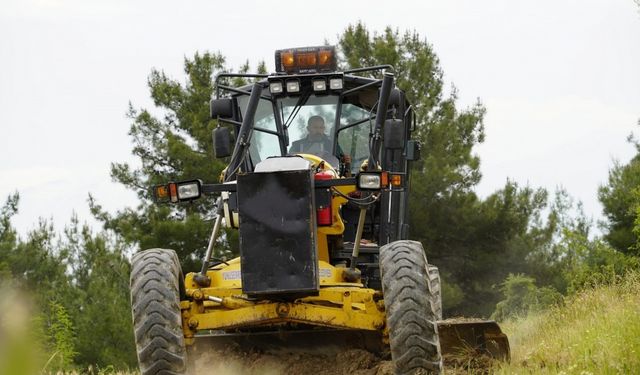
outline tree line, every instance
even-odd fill
[[[342,69],[387,64],[395,66],[397,85],[405,91],[417,115],[416,137],[422,142],[422,159],[413,165],[410,213],[411,238],[423,242],[429,261],[441,269],[445,316],[491,316],[501,319],[563,301],[562,297],[595,283],[608,282],[640,265],[640,143],[629,139],[639,152],[628,164],[614,163],[605,184],[597,191],[606,219],[602,236],[592,235],[594,224],[582,213],[580,205],[565,190],[551,191],[510,181],[484,199],[473,190],[481,180],[481,160],[473,150],[486,138],[483,123],[486,110],[481,101],[465,109],[459,106],[456,89],[447,94],[439,60],[428,41],[416,32],[402,32],[389,28],[376,34],[360,23],[347,27],[337,39]],[[9,195],[0,212],[0,278],[5,286],[30,296],[41,354],[50,369],[96,366],[134,367],[136,362],[133,343],[128,290],[129,256],[137,250],[158,247],[176,249],[185,272],[196,270],[206,248],[213,220],[213,201],[205,199],[186,206],[162,206],[154,204],[148,187],[165,182],[197,178],[216,182],[225,164],[212,156],[211,132],[217,123],[209,118],[208,102],[214,90],[213,79],[218,73],[230,71],[222,54],[205,52],[184,59],[185,82],[181,82],[159,70],[152,70],[147,83],[155,108],[151,110],[129,106],[130,132],[139,167],[115,161],[110,168],[112,178],[138,194],[139,204],[110,214],[93,198],[88,199],[92,213],[103,225],[97,232],[73,219],[59,234],[49,221],[41,220],[37,228],[20,237],[10,223],[17,211],[19,194]],[[237,238],[233,231],[221,237],[216,257],[229,257],[238,251]],[[256,70],[266,72],[265,63],[259,63]],[[239,71],[246,72],[252,70],[248,62]]]

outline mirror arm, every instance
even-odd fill
[[[224,182],[229,181],[235,178],[236,173],[243,160],[250,143],[253,124],[255,116],[261,95],[262,87],[259,83],[254,83],[252,88],[250,97],[245,111],[245,115],[237,137],[237,144],[234,150],[229,164],[225,173]]]

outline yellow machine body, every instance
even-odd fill
[[[362,283],[346,282],[343,274],[346,268],[329,265],[328,235],[341,235],[345,228],[339,213],[340,207],[348,201],[339,195],[334,193],[331,200],[333,216],[332,225],[318,227],[316,236],[320,287],[318,295],[304,297],[291,301],[284,302],[280,301],[254,300],[243,294],[242,289],[240,257],[208,269],[207,275],[211,282],[209,287],[203,288],[195,282],[193,273],[187,274],[185,280],[186,295],[191,298],[181,302],[184,334],[188,344],[192,344],[197,332],[205,330],[229,330],[265,326],[274,326],[286,323],[343,329],[382,331],[385,324],[384,305],[381,292],[373,289],[363,287]],[[300,154],[311,162],[313,168],[319,168],[338,177],[337,172],[327,163],[315,155]],[[345,196],[357,189],[355,185],[333,187]]]
[[[366,288],[357,283],[347,283],[342,281],[342,269],[320,260],[320,279],[321,287],[317,296],[308,296],[289,302],[267,301],[263,300],[253,301],[242,294],[240,275],[240,262],[237,258],[220,267],[209,270],[208,275],[211,279],[211,286],[207,288],[199,288],[193,280],[194,274],[187,274],[185,282],[187,296],[191,297],[193,301],[182,301],[181,306],[183,317],[183,328],[188,344],[191,344],[196,333],[202,330],[229,330],[287,323],[302,324],[341,329],[353,329],[379,331],[383,329],[385,320],[384,307],[380,292]],[[210,297],[222,299],[214,301]]]
[[[363,332],[377,337],[377,344],[387,345],[389,340],[382,291],[369,288],[358,282],[348,282],[345,273],[348,269],[330,264],[328,236],[344,234],[345,226],[340,214],[340,207],[348,201],[343,197],[357,190],[355,185],[334,186],[335,192],[331,199],[333,218],[331,226],[318,226],[316,234],[316,247],[318,263],[319,291],[316,295],[284,300],[255,299],[243,293],[242,287],[241,260],[236,258],[209,268],[206,273],[211,285],[203,287],[195,281],[196,273],[187,274],[184,281],[186,299],[181,302],[182,326],[186,345],[193,345],[199,335],[203,340],[208,333],[217,332],[213,336],[223,337],[228,334],[240,333],[252,337],[252,333],[276,332],[280,334],[310,327],[316,328],[312,336],[314,340],[327,330],[338,332]],[[460,322],[447,320],[437,323],[443,353],[469,352],[469,348],[483,348],[481,352],[497,358],[509,359],[508,340],[495,322],[477,320]],[[312,167],[331,173],[338,179],[338,174],[331,166],[315,155],[300,154],[312,163]],[[225,207],[225,218],[237,228],[239,216]],[[253,337],[252,344],[259,338]]]

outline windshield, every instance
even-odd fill
[[[321,96],[303,95],[295,97],[285,97],[277,99],[277,107],[289,136],[289,143],[285,153],[309,153],[325,158],[323,159],[334,158],[333,154],[334,134],[336,112],[339,98],[337,95],[327,95]],[[254,121],[254,129],[249,150],[249,154],[254,165],[270,156],[282,156],[272,101],[260,99]],[[248,96],[239,96],[238,103],[243,116],[248,102]]]
[[[352,173],[356,173],[364,161],[368,159],[369,155],[369,146],[370,134],[372,131],[372,116],[371,112],[360,107],[350,104],[343,104],[341,112],[341,129],[338,135],[338,146],[342,153],[349,156],[351,160]]]
[[[338,95],[308,96],[303,95],[299,97],[285,97],[278,100],[278,106],[285,126],[288,132],[290,143],[288,147],[288,153],[304,153],[313,154],[326,159],[336,159],[333,152],[336,111],[339,99]],[[327,160],[332,164],[336,162]]]
[[[254,165],[263,160],[271,156],[281,156],[280,142],[278,134],[272,102],[265,99],[260,99],[254,120],[253,132],[249,149],[249,153],[251,160]],[[247,106],[249,98],[248,96],[239,96],[238,101],[239,107],[243,116]]]
[[[334,154],[335,122],[339,99],[339,95],[324,95],[320,96],[305,94],[294,97],[282,97],[277,99],[275,106],[288,133],[289,143],[285,148],[284,154],[303,153],[313,154],[323,158],[334,166],[338,166],[338,159],[346,155],[353,160],[352,167],[355,171],[368,156],[368,143],[370,132],[371,122],[367,121],[371,115],[370,111],[352,104],[343,104],[340,118],[341,130],[339,134],[338,144]],[[269,157],[282,155],[279,132],[274,112],[274,105],[270,100],[260,99],[254,121],[254,126],[249,153],[253,165]],[[243,116],[248,102],[248,96],[239,96],[238,103]]]

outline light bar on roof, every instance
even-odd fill
[[[306,73],[331,72],[336,71],[337,67],[335,47],[331,46],[320,46],[318,47],[307,47],[278,50],[275,53],[276,72],[281,73],[293,74]]]

